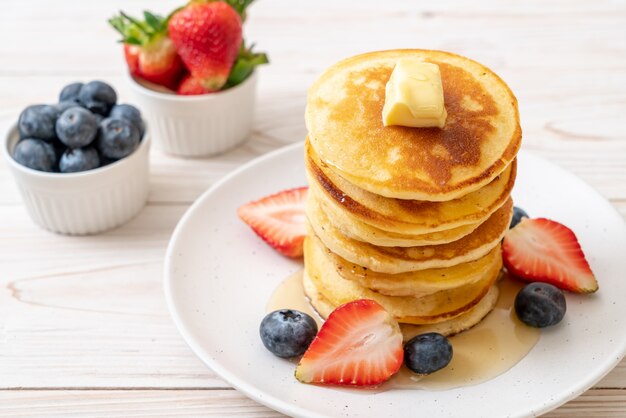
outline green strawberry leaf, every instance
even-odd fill
[[[114,16],[108,20],[108,23],[116,30],[121,34],[124,35],[125,29],[125,24],[122,18],[118,16]]]
[[[163,18],[159,16],[155,15],[148,11],[144,11],[143,13],[144,15],[145,23],[152,28],[155,32],[160,32],[163,28]]]
[[[138,45],[146,45],[156,38],[167,32],[167,24],[165,19],[148,11],[144,11],[143,16],[145,20],[143,21],[121,12],[118,16],[114,16],[108,20],[109,24],[123,36],[120,42]]]
[[[248,48],[246,48],[244,43],[241,48],[238,56],[230,72],[225,88],[236,86],[246,80],[253,72],[256,66],[269,63],[268,55],[264,53],[257,53],[253,52],[254,45],[252,45]]]
[[[141,46],[142,45],[142,41],[132,36],[130,36],[124,39],[126,40],[122,41],[127,44],[137,45]]]
[[[136,28],[145,32],[147,28],[150,28],[145,23],[140,21],[133,17],[124,13],[125,12],[120,12],[120,14],[125,20],[129,22],[129,27],[136,27]]]

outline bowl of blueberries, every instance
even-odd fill
[[[22,111],[17,122],[7,133],[2,151],[19,189],[26,207],[32,219],[43,228],[62,234],[75,235],[95,234],[119,226],[134,217],[145,205],[149,189],[149,159],[150,137],[140,112],[133,105],[117,103],[117,92],[108,84],[100,80],[86,83],[77,82],[65,86],[60,93],[58,103],[31,105]]]

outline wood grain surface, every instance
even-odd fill
[[[150,203],[135,219],[118,229],[94,237],[63,237],[41,230],[29,220],[7,167],[0,161],[0,417],[60,416],[65,417],[92,416],[123,417],[166,416],[273,417],[280,415],[244,397],[205,367],[188,349],[168,316],[162,291],[163,255],[175,224],[195,198],[226,173],[261,154],[304,138],[303,112],[307,87],[324,68],[343,57],[370,50],[407,47],[443,49],[470,56],[492,68],[508,82],[519,99],[525,147],[577,174],[610,200],[622,215],[626,214],[626,2],[602,0],[457,1],[419,2],[404,0],[315,1],[258,0],[250,11],[245,33],[248,39],[270,53],[272,64],[260,70],[259,94],[253,135],[248,143],[230,153],[207,159],[178,159],[153,150]],[[120,9],[136,14],[147,8],[164,14],[183,1],[116,0],[83,2],[64,0],[0,0],[0,46],[0,133],[11,127],[26,104],[54,102],[62,85],[78,80],[103,79],[113,84],[124,101],[129,95],[122,76],[125,66],[116,36],[105,20]],[[545,416],[552,417],[626,417],[626,361],[619,366],[588,392]]]

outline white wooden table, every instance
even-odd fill
[[[506,79],[519,98],[525,147],[573,171],[596,188],[626,216],[626,2],[601,0],[453,1],[424,2],[393,0],[314,1],[260,0],[251,8],[246,30],[247,38],[269,52],[273,64],[261,70],[259,100],[252,140],[235,151],[210,159],[180,160],[153,150],[150,202],[138,217],[119,229],[97,236],[80,238],[58,236],[39,229],[28,218],[8,170],[0,162],[0,416],[218,416],[263,417],[280,415],[245,398],[205,367],[186,346],[168,316],[162,290],[163,259],[167,242],[179,218],[193,201],[221,176],[243,163],[266,152],[304,138],[303,111],[307,86],[325,67],[343,57],[370,50],[404,47],[446,49],[478,59]],[[114,84],[123,100],[128,97],[122,77],[124,66],[116,35],[105,22],[119,8],[137,14],[146,7],[165,13],[184,1],[113,0],[103,1],[0,0],[0,129],[4,130],[15,121],[22,107],[37,102],[54,102],[61,86],[76,80],[102,79]],[[550,413],[549,417],[626,417],[626,361],[622,364],[583,396]]]

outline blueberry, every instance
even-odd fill
[[[75,82],[65,86],[61,91],[59,97],[59,102],[70,101],[77,102],[78,100],[79,93],[82,87],[83,87],[83,83],[79,82]]]
[[[140,133],[140,136],[143,136],[145,128],[144,123],[142,119],[140,111],[135,107],[131,105],[127,104],[118,104],[113,107],[110,113],[109,117],[114,118],[119,118],[128,120],[136,126]]]
[[[514,227],[518,224],[519,224],[522,218],[527,218],[529,217],[527,213],[522,209],[516,206],[514,206],[512,219],[511,220],[510,224],[509,229]]]
[[[432,332],[418,335],[407,342],[404,347],[404,360],[407,367],[414,372],[422,375],[426,375],[432,373],[445,367],[450,363],[453,355],[453,349],[447,338],[441,334]]]
[[[78,98],[80,103],[91,112],[107,116],[117,100],[117,95],[114,89],[109,85],[101,81],[91,81],[81,87]]]
[[[13,152],[13,158],[20,164],[35,170],[50,172],[53,172],[55,168],[57,157],[54,146],[47,142],[40,139],[26,138],[18,142]]]
[[[98,153],[95,148],[91,147],[86,148],[68,149],[62,154],[59,163],[59,170],[63,173],[69,173],[90,170],[100,166],[100,161]]]
[[[96,137],[98,129],[98,125],[95,116],[87,110],[81,107],[72,107],[64,112],[59,118],[56,123],[56,132],[60,141],[69,147],[74,148],[84,147],[90,144]]]
[[[106,118],[100,124],[96,144],[102,156],[111,159],[120,159],[132,153],[137,147],[140,141],[140,135],[138,130],[132,123],[125,119],[113,118]]]
[[[563,319],[566,311],[566,301],[562,291],[556,287],[550,284],[538,282],[534,282],[527,285],[519,291],[515,299],[514,305],[516,313],[519,319],[526,324],[533,327],[542,328],[557,324]]]
[[[57,104],[55,106],[59,113],[60,116],[64,111],[74,107],[82,107],[79,103],[74,101],[68,100],[69,101],[64,101]]]
[[[56,139],[55,128],[55,123],[60,113],[55,106],[45,105],[32,105],[23,110],[18,119],[18,127],[20,138],[36,138],[50,141]]]
[[[265,316],[260,325],[260,333],[261,339],[265,347],[275,355],[279,357],[288,358],[302,355],[308,348],[317,333],[317,324],[310,316],[297,310],[284,309],[272,312]]]

